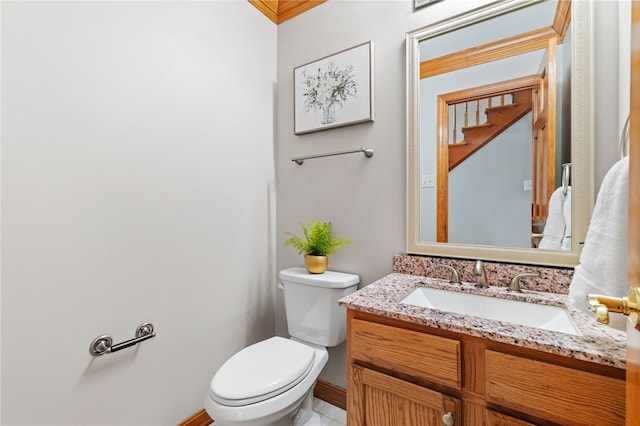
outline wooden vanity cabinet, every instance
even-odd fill
[[[457,333],[348,309],[347,318],[348,335],[347,340],[347,418],[348,426],[374,425],[425,426],[448,425],[443,418],[448,412],[456,425],[473,426],[577,425],[604,426],[624,425],[625,370],[614,368]]]

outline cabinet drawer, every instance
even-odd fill
[[[623,380],[524,358],[487,350],[485,355],[486,371],[486,402],[494,403],[565,425],[599,425],[608,426],[624,424],[625,410],[625,384]]]
[[[490,410],[486,410],[486,425],[489,426],[535,426],[534,424],[518,419]]]
[[[357,319],[352,319],[350,323],[350,351],[352,358],[377,365],[377,366],[427,380],[457,389],[461,389],[461,379],[460,342],[455,340]]]

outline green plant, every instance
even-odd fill
[[[327,256],[333,254],[342,246],[352,242],[349,238],[331,237],[331,223],[318,221],[312,219],[308,228],[302,222],[300,223],[303,233],[303,238],[289,232],[285,232],[285,235],[290,236],[284,242],[284,246],[290,246],[297,250],[301,254],[319,256]]]

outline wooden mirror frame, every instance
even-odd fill
[[[593,60],[592,7],[591,2],[573,1],[571,5],[572,56],[571,61],[571,102],[572,202],[572,248],[569,252],[537,249],[427,242],[419,240],[420,219],[419,180],[420,169],[419,164],[420,140],[419,117],[420,55],[419,42],[535,3],[541,0],[500,0],[479,8],[410,32],[406,34],[407,81],[407,200],[406,249],[408,254],[414,254],[532,264],[572,267],[577,265],[594,205],[594,160],[593,156],[594,142]]]

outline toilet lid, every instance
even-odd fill
[[[314,350],[310,347],[298,342],[276,336],[247,347],[238,352],[226,361],[216,373],[211,381],[210,392],[212,399],[221,404],[229,406],[242,406],[265,400],[288,390],[304,379],[312,367],[315,355]]]

